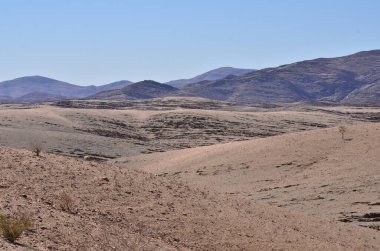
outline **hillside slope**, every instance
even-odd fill
[[[55,101],[64,100],[65,98],[65,97],[57,95],[44,93],[38,92],[32,92],[17,98],[13,99],[14,102],[24,102],[29,103],[45,101],[45,102],[50,101]]]
[[[165,84],[167,84],[177,88],[181,88],[189,84],[195,83],[207,80],[219,80],[231,75],[239,76],[250,72],[251,72],[255,71],[251,69],[242,69],[230,67],[222,67],[207,72],[192,78],[188,79],[183,79],[170,81]]]
[[[380,124],[358,125],[348,127],[344,141],[336,128],[324,129],[251,140],[162,153],[138,156],[127,159],[127,166],[161,175],[174,176],[187,182],[197,187],[204,187],[222,193],[232,194],[239,197],[247,198],[334,220],[340,220],[379,229],[378,218],[380,199],[379,195],[380,187],[379,177],[380,165],[380,157],[379,153],[380,143]]]
[[[25,95],[36,92],[69,97],[74,96],[78,96],[78,97],[87,95],[90,91],[85,87],[77,86],[64,82],[40,76],[31,76],[29,77],[24,77],[6,81],[0,83],[0,94],[3,95],[9,96],[13,98],[18,98]]]
[[[122,81],[111,82],[113,83],[97,86],[96,87],[96,91],[97,93],[100,92],[112,90],[119,89],[123,88],[133,83],[133,82],[126,80],[120,80]]]
[[[178,89],[169,85],[163,84],[154,81],[148,80],[138,82],[127,86],[121,89],[112,90],[98,93],[94,95],[88,97],[88,99],[144,99],[155,98],[169,95]]]
[[[287,103],[303,101],[312,102],[324,102],[362,104],[379,104],[380,100],[380,50],[374,50],[336,58],[323,58],[295,63],[274,68],[260,70],[237,77],[213,81],[205,81],[189,85],[180,90],[177,95],[188,96],[195,96],[207,98],[237,102],[258,103]]]
[[[0,239],[0,250],[24,250],[28,249],[47,250],[142,250],[226,250],[271,250],[275,249],[294,250],[378,250],[380,246],[379,235],[372,230],[336,223],[292,213],[286,210],[260,205],[244,200],[234,199],[200,190],[195,190],[175,181],[171,178],[166,178],[104,164],[100,164],[59,156],[45,154],[41,157],[34,157],[29,151],[0,148],[0,190],[1,213],[6,215],[21,211],[27,212],[34,221],[34,227],[21,238],[19,245],[12,245]],[[62,192],[66,192],[74,201],[70,214],[60,208]]]

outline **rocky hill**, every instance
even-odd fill
[[[112,90],[98,93],[87,98],[90,99],[144,99],[155,98],[165,96],[169,96],[175,92],[178,89],[169,85],[163,84],[150,80],[145,80],[140,82],[135,83],[121,89]]]
[[[324,102],[367,105],[372,104],[379,104],[380,100],[380,50],[361,52],[349,56],[334,58],[323,58],[295,63],[274,68],[270,68],[257,71],[240,76],[234,77],[229,77],[221,80],[209,81],[204,81],[189,85],[178,91],[176,95],[185,96],[194,96],[227,101],[253,103],[289,103],[302,101],[313,102]]]

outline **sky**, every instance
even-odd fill
[[[290,0],[56,0],[0,0],[0,81],[26,76],[41,75],[80,85],[99,85],[121,80],[137,81],[151,79],[161,82],[182,78],[189,78],[215,68],[226,66],[254,69],[261,69],[313,58],[342,56],[365,50],[380,49],[380,0],[324,0],[312,1]]]

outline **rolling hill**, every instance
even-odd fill
[[[145,81],[138,82],[127,86],[121,89],[112,90],[98,93],[94,95],[88,97],[88,99],[145,99],[154,98],[171,95],[173,93],[178,89],[169,85],[163,84],[150,80],[143,80]]]
[[[239,142],[223,144],[159,153],[155,153],[127,158],[118,162],[125,161],[127,167],[154,173],[159,176],[175,177],[195,187],[205,187],[223,194],[232,194],[236,196],[288,209],[294,212],[299,211],[305,212],[311,215],[375,229],[380,229],[378,210],[380,184],[378,180],[380,158],[378,152],[380,146],[379,125],[375,124],[348,126],[344,141],[339,133],[338,128],[319,129]]]
[[[2,213],[10,215],[25,211],[34,223],[32,229],[24,234],[15,245],[0,238],[0,250],[379,250],[380,246],[378,234],[373,230],[309,216],[304,214],[228,196],[190,187],[170,177],[162,177],[106,163],[98,163],[44,153],[41,157],[36,157],[29,151],[0,147],[1,162],[0,174],[2,178],[0,198],[0,202],[3,206]],[[68,210],[62,206],[64,193],[71,199]]]
[[[118,88],[122,88],[132,83],[128,81],[121,81],[105,85],[99,86],[80,86],[57,80],[40,76],[28,76],[2,82],[0,82],[0,96],[7,96],[11,98],[16,99],[29,94],[34,93],[43,93],[47,94],[46,99],[49,95],[62,96],[60,97],[80,98],[85,97],[94,94],[98,92]],[[45,95],[39,95],[41,101],[45,101]]]

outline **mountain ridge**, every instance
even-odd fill
[[[16,99],[29,94],[34,93],[45,93],[51,95],[66,97],[82,98],[96,93],[102,91],[109,90],[115,88],[121,88],[126,86],[132,83],[132,82],[125,80],[119,81],[104,85],[98,86],[91,85],[89,86],[81,86],[58,80],[42,76],[37,75],[33,76],[27,76],[4,81],[0,83],[0,96],[8,96],[11,98]]]
[[[176,95],[181,96],[194,96],[233,102],[248,103],[290,103],[303,101],[351,104],[364,104],[379,103],[380,91],[380,50],[369,51],[361,52],[346,56],[334,58],[321,58],[303,61],[277,67],[263,69],[232,78],[212,81],[205,81],[188,85],[177,92]]]
[[[302,102],[353,105],[380,105],[380,50],[358,52],[350,55],[332,58],[320,58],[302,61],[275,67],[256,70],[239,69],[230,67],[224,67],[212,70],[191,79],[170,81],[164,84],[153,81],[140,81],[138,85],[133,85],[130,81],[124,80],[100,86],[80,86],[41,76],[22,77],[0,83],[0,97],[5,103],[9,98],[16,99],[32,93],[40,93],[32,98],[40,97],[41,101],[59,97],[77,98],[120,99],[124,98],[131,99],[142,99],[171,96],[198,97],[236,103],[255,104],[259,103],[276,104]],[[229,74],[236,70],[240,71],[241,75]],[[212,80],[208,80],[206,78],[219,78]],[[199,81],[192,83],[185,81]],[[176,85],[182,88],[172,87]],[[47,93],[44,99],[43,93]]]
[[[182,79],[174,80],[164,83],[170,85],[177,88],[181,88],[189,84],[195,83],[206,80],[215,80],[222,79],[230,75],[234,75],[239,76],[256,70],[251,69],[244,69],[229,67],[221,67],[209,71],[189,79]]]
[[[153,98],[162,97],[175,92],[178,89],[169,85],[160,83],[152,80],[145,80],[127,86],[121,89],[112,90],[101,92],[86,98],[91,99],[146,99]]]

